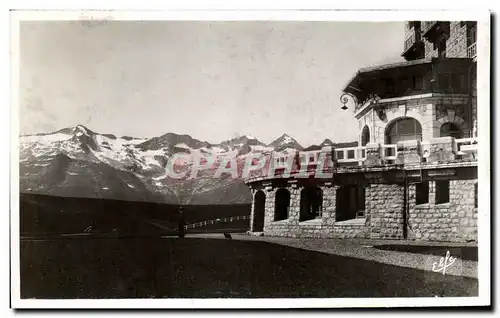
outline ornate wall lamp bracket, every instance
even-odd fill
[[[358,101],[356,97],[356,96],[350,93],[343,93],[340,98],[341,103],[343,104],[341,108],[342,110],[346,110],[349,108],[345,105],[349,102],[349,99],[352,99],[356,109],[358,105]]]

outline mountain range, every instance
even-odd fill
[[[184,204],[220,204],[247,203],[251,201],[250,191],[242,179],[234,179],[228,174],[222,174],[220,178],[212,178],[215,169],[209,168],[201,171],[196,178],[173,179],[166,175],[166,165],[175,153],[199,154],[219,158],[229,155],[235,156],[239,167],[249,154],[254,152],[298,150],[318,150],[325,146],[341,147],[356,146],[357,142],[336,144],[327,138],[319,145],[314,145],[304,148],[293,138],[285,133],[268,145],[251,136],[243,136],[227,140],[214,144],[196,139],[188,135],[169,133],[153,138],[139,138],[97,133],[82,125],[78,125],[54,132],[20,136],[20,192],[26,193],[44,194],[67,197],[102,198],[135,201],[145,201]],[[183,164],[189,167],[192,163],[188,162]]]

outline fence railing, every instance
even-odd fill
[[[185,225],[184,227],[187,231],[187,229],[192,229],[201,227],[205,227],[209,225],[224,223],[230,223],[234,221],[243,220],[249,220],[251,216],[247,215],[245,216],[236,216],[223,218],[219,218],[210,220],[202,221],[190,224]]]

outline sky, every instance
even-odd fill
[[[243,135],[251,135],[268,144],[286,132],[304,146],[321,143],[326,137],[336,142],[357,140],[359,132],[352,108],[346,111],[341,110],[340,96],[344,87],[361,67],[400,61],[404,42],[404,22],[356,22],[214,21],[99,21],[83,24],[77,21],[24,21],[20,28],[20,94],[19,117],[21,134],[49,132],[82,124],[96,132],[113,134],[117,136],[154,137],[170,132],[190,135],[194,138],[214,143]]]

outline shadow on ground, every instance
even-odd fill
[[[478,292],[478,280],[470,278],[453,276],[384,264],[376,262],[299,249],[266,242],[193,238],[177,239],[173,238],[91,239],[80,238],[71,240],[33,241],[21,241],[21,298],[121,298],[180,297],[184,298],[227,297],[245,298],[256,297],[378,297],[448,296],[476,296]]]
[[[383,245],[373,246],[377,249],[395,251],[413,253],[423,254],[437,256],[445,257],[448,250],[451,256],[465,260],[474,261],[478,261],[478,251],[477,247],[435,246],[408,245],[394,245]]]

